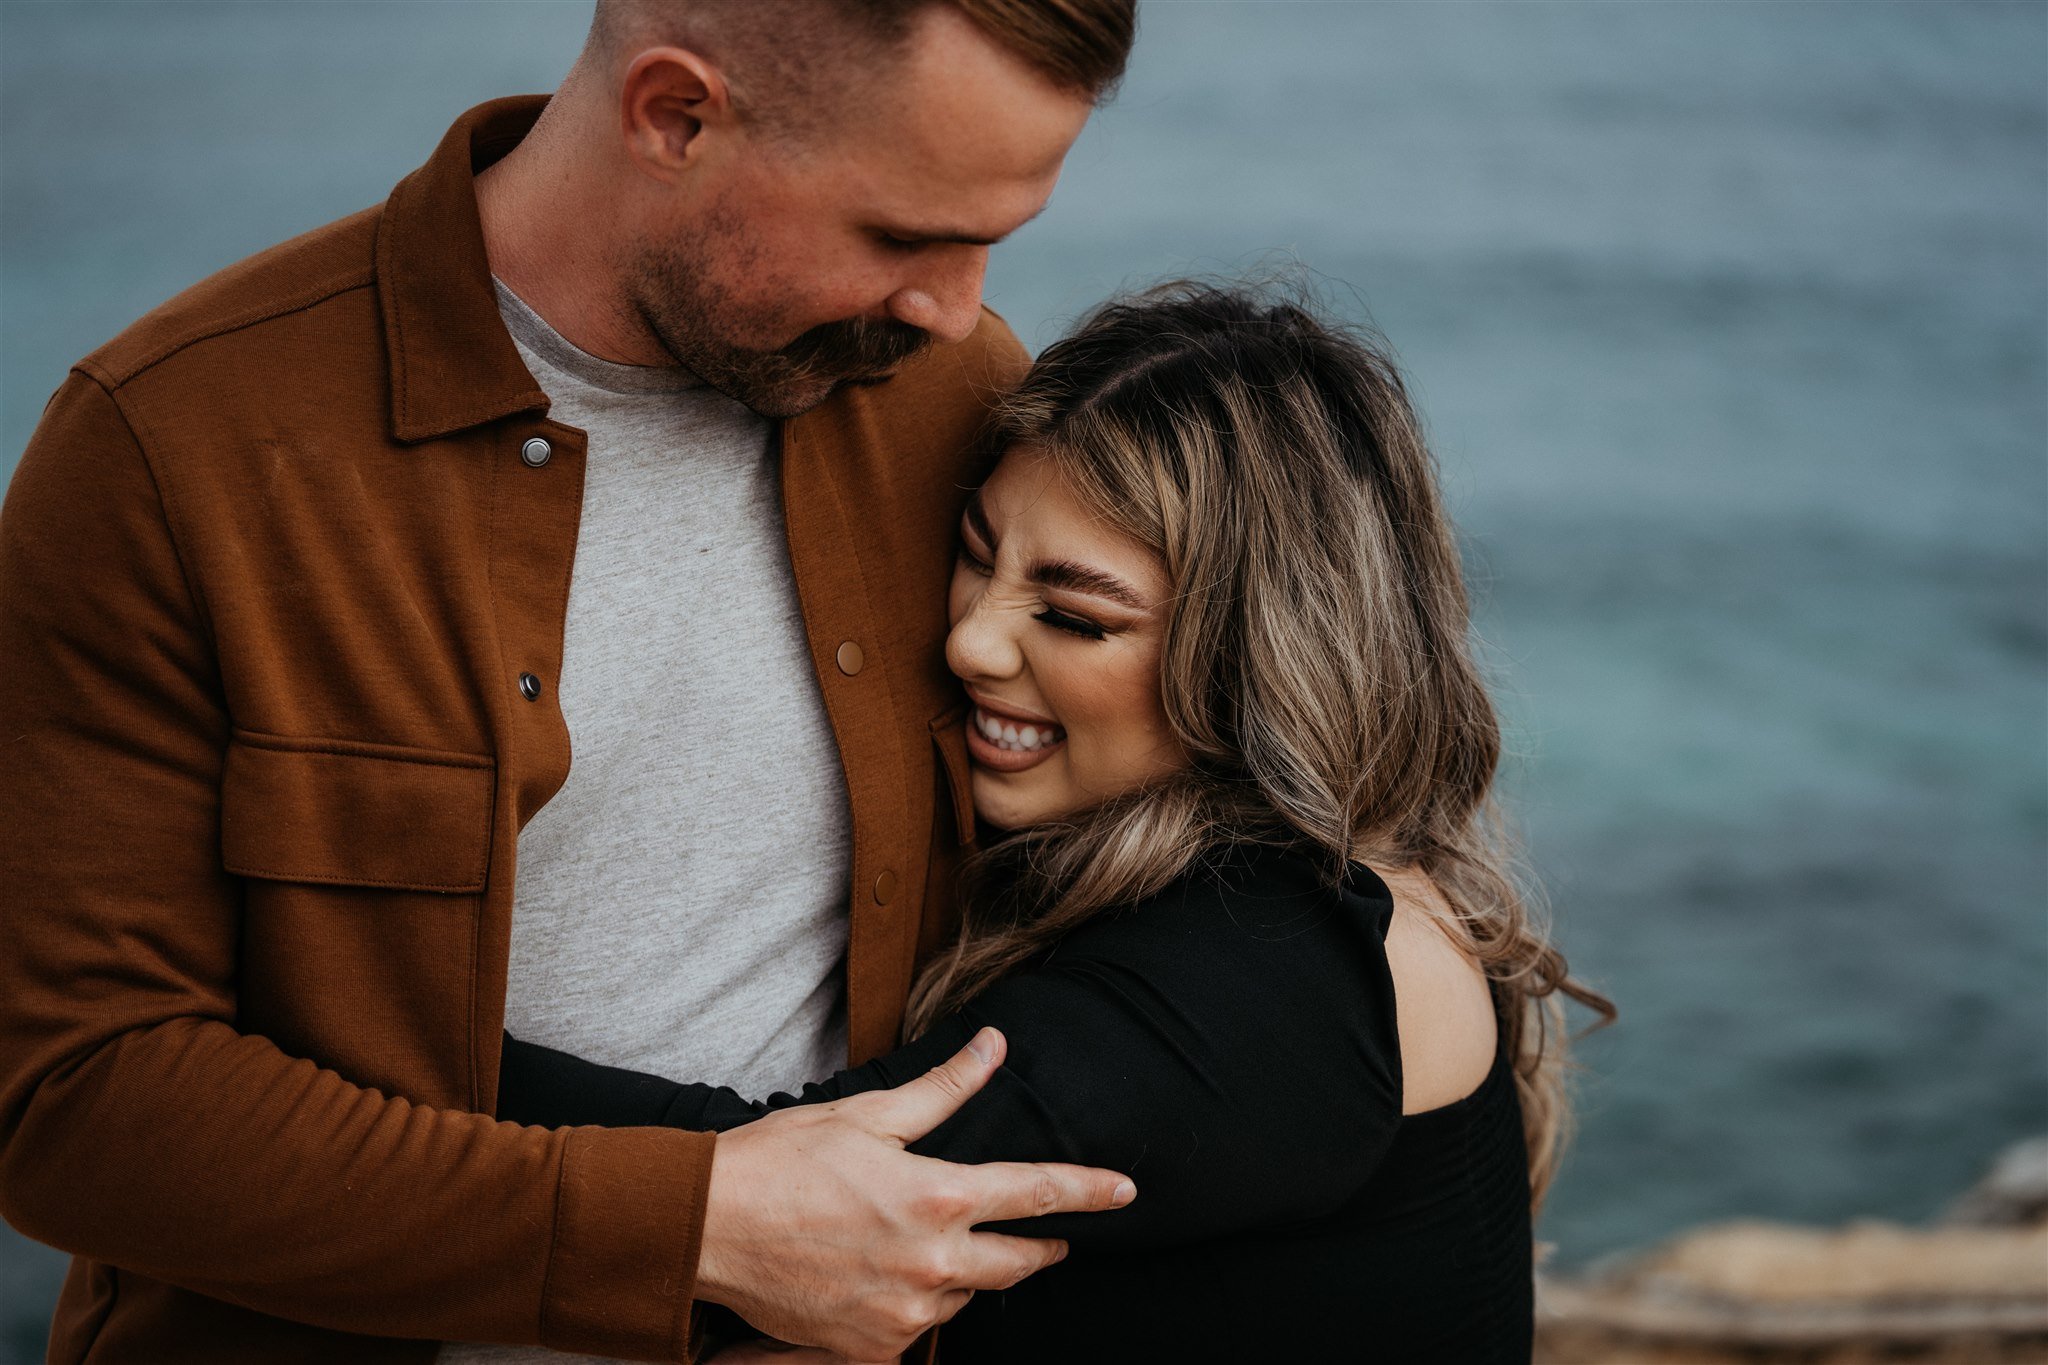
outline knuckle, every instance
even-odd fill
[[[918,1287],[927,1291],[936,1291],[948,1286],[955,1277],[955,1269],[949,1257],[940,1251],[933,1251],[923,1256],[914,1266],[911,1277]]]
[[[965,1089],[956,1067],[950,1063],[946,1063],[932,1069],[927,1075],[933,1086],[949,1099],[960,1097]]]
[[[934,1314],[928,1304],[921,1300],[902,1300],[892,1305],[885,1316],[886,1327],[891,1336],[901,1342],[895,1349],[899,1351],[934,1324]]]
[[[1032,1195],[1034,1206],[1040,1215],[1052,1212],[1059,1207],[1060,1193],[1059,1185],[1050,1174],[1041,1170],[1035,1174]]]
[[[1028,1278],[1045,1267],[1048,1261],[1040,1254],[1029,1249],[1021,1250],[1019,1254],[1006,1269],[1003,1277],[1004,1281],[998,1288],[1008,1289]]]
[[[970,1203],[967,1192],[952,1182],[936,1183],[924,1191],[915,1202],[919,1214],[931,1224],[950,1225],[958,1222],[968,1215]]]

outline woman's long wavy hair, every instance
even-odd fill
[[[1492,979],[1522,1104],[1534,1206],[1540,1207],[1568,1135],[1562,993],[1613,1019],[1611,1003],[1575,982],[1516,887],[1489,794],[1501,748],[1498,721],[1472,657],[1461,563],[1422,436],[1396,368],[1368,335],[1319,319],[1307,305],[1242,289],[1174,283],[1104,306],[1042,356],[996,417],[997,445],[1026,444],[1051,456],[1085,506],[1161,557],[1175,590],[1164,624],[1161,687],[1165,711],[1192,764],[1183,772],[1063,820],[1014,832],[969,861],[962,934],[921,973],[908,1019],[914,1035],[1099,912],[1155,894],[1219,844],[1248,841],[1306,846],[1325,860],[1334,883],[1349,860],[1424,873],[1443,896]]]

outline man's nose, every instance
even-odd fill
[[[988,248],[962,245],[936,253],[931,266],[891,296],[888,306],[893,319],[921,329],[943,343],[959,343],[970,335],[978,321]]]

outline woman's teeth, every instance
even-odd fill
[[[1023,724],[998,719],[975,707],[973,714],[973,722],[983,738],[999,748],[1020,752],[1034,751],[1064,740],[1064,731],[1058,726]]]

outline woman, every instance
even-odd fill
[[[1496,718],[1470,659],[1459,558],[1400,379],[1370,344],[1295,307],[1231,290],[1175,285],[1105,307],[1042,357],[996,421],[1004,459],[967,507],[951,590],[948,661],[968,692],[974,804],[1002,836],[971,865],[962,935],[919,978],[899,1051],[764,1106],[704,1085],[669,1085],[507,1040],[501,1116],[532,1122],[665,1123],[723,1130],[782,1104],[815,1102],[912,1079],[991,1025],[1008,1037],[1008,1061],[979,1096],[912,1150],[955,1161],[1061,1159],[1129,1172],[1142,1193],[1127,1209],[1041,1220],[1015,1230],[1069,1239],[1070,1257],[1004,1293],[976,1296],[941,1334],[945,1362],[1262,1358],[1526,1362],[1531,1338],[1531,1217],[1554,1171],[1564,1122],[1559,990],[1612,1016],[1611,1005],[1573,983],[1510,885],[1489,832],[1488,793],[1500,748]]]

